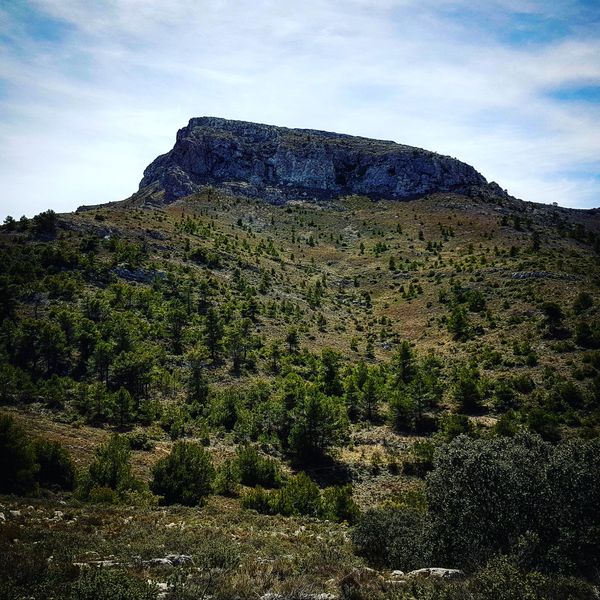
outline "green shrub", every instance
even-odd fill
[[[548,569],[571,574],[578,574],[591,578],[597,575],[598,563],[600,555],[600,479],[600,439],[596,438],[591,440],[570,440],[555,446],[545,470],[548,485],[545,497],[546,504],[544,529],[541,535],[545,555],[542,567]]]
[[[292,413],[292,427],[288,440],[290,451],[300,463],[320,460],[330,447],[340,445],[347,439],[349,424],[346,408],[341,398],[327,396],[315,389],[310,387],[305,397],[299,400]]]
[[[453,338],[458,341],[464,341],[469,339],[472,335],[472,327],[468,318],[466,308],[461,305],[456,305],[452,310],[450,316],[448,317],[447,324],[448,331],[453,334]]]
[[[534,600],[543,598],[545,600],[586,600],[594,596],[593,589],[591,585],[583,581],[557,576],[548,577],[538,572],[525,572],[517,567],[508,557],[499,557],[492,560],[480,571],[475,574],[468,586],[471,594],[479,600]]]
[[[535,407],[527,414],[526,423],[529,430],[538,434],[546,441],[555,442],[559,441],[561,436],[559,426],[559,419],[557,415],[546,411],[540,407]]]
[[[503,413],[509,410],[518,408],[518,402],[516,396],[515,391],[511,382],[505,379],[500,379],[495,382],[492,402],[495,410],[500,413]]]
[[[580,314],[593,306],[594,302],[592,297],[587,291],[583,291],[578,294],[573,304],[573,309],[576,314]]]
[[[479,371],[475,368],[471,366],[463,366],[458,368],[454,376],[453,389],[452,394],[455,401],[463,413],[470,414],[479,412],[482,408],[483,398]]]
[[[87,499],[90,503],[97,504],[114,504],[118,502],[118,497],[115,491],[109,487],[101,486],[95,486],[90,489],[88,494]]]
[[[234,496],[238,493],[240,481],[240,475],[238,466],[235,460],[228,459],[217,469],[213,487],[214,492],[217,494],[227,496]]]
[[[429,440],[415,442],[411,447],[409,454],[404,463],[403,468],[405,474],[420,477],[424,477],[433,467],[433,461],[435,446],[433,442]]]
[[[245,485],[253,487],[257,485],[268,488],[273,487],[277,487],[280,483],[282,478],[278,463],[274,460],[261,455],[255,446],[245,444],[238,446],[236,453],[236,463],[240,478],[240,482]]]
[[[497,553],[512,551],[519,537],[528,530],[538,531],[542,517],[545,482],[543,466],[547,461],[550,449],[540,438],[531,435],[519,434],[513,438],[495,438],[491,440],[475,440],[462,436],[439,448],[434,457],[434,470],[427,476],[427,497],[432,523],[440,553],[439,560],[464,566],[484,563]]]
[[[152,451],[155,445],[148,435],[146,431],[133,431],[127,435],[127,437],[131,450],[146,451]]]
[[[151,490],[162,497],[166,504],[178,503],[190,506],[202,504],[207,496],[211,493],[215,472],[210,455],[202,445],[193,442],[179,441],[173,445],[170,455],[158,461],[153,469],[153,479],[151,485]]]
[[[446,413],[440,420],[440,427],[439,436],[446,441],[450,441],[462,434],[469,435],[474,435],[474,427],[468,416],[460,414],[456,414]]]
[[[51,487],[56,486],[64,490],[72,490],[75,479],[75,469],[73,461],[68,453],[59,442],[41,439],[34,440],[34,447],[36,460],[39,465],[38,481],[42,487]]]
[[[241,505],[243,508],[256,510],[258,512],[264,514],[271,514],[273,512],[273,499],[275,495],[275,492],[270,492],[258,486],[243,493],[240,500]]]
[[[381,508],[369,510],[360,517],[352,533],[352,541],[356,552],[367,559],[369,563],[379,567],[407,570],[419,568],[430,563],[431,558],[431,548],[429,527],[427,513],[421,510],[410,508]]]
[[[39,470],[39,466],[36,461],[35,451],[23,428],[18,424],[12,416],[6,415],[0,415],[0,491],[4,493],[26,493],[35,489],[36,483],[36,477]]]
[[[295,515],[304,515],[318,517],[321,513],[321,495],[320,490],[316,483],[307,475],[302,471],[298,475],[291,477],[281,489],[275,493],[272,506],[275,512],[288,516]]]
[[[508,411],[502,415],[495,424],[493,428],[494,433],[499,436],[512,437],[520,430],[520,425],[514,412],[515,411]]]
[[[351,524],[355,522],[359,516],[360,512],[358,507],[352,497],[352,485],[345,485],[326,488],[323,492],[322,497],[322,516],[328,520],[340,522],[346,521]]]
[[[40,236],[51,236],[55,234],[57,229],[57,214],[52,210],[48,210],[34,216],[31,221],[34,234]]]
[[[511,555],[521,568],[593,577],[600,554],[600,514],[596,507],[600,504],[600,440],[573,440],[554,446],[531,434],[517,433],[514,437],[474,440],[462,436],[436,451],[434,470],[427,476],[427,495],[434,545],[439,550],[435,560],[464,567],[480,566],[498,554]]]
[[[120,494],[132,489],[140,488],[141,484],[133,476],[130,459],[131,451],[128,440],[125,436],[113,435],[108,441],[97,449],[93,461],[79,483],[77,491],[77,495],[84,500],[90,499],[91,491],[98,488],[107,488],[117,493],[112,497],[112,501]]]
[[[143,580],[123,572],[106,569],[93,569],[84,572],[76,582],[72,585],[70,597],[73,600],[156,600],[157,592],[156,587]]]

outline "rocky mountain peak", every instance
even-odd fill
[[[198,117],[190,120],[187,126],[179,130],[172,150],[154,160],[146,169],[139,190],[152,188],[163,191],[166,203],[194,193],[209,185],[225,189],[237,195],[262,198],[270,202],[279,203],[297,199],[316,200],[355,194],[373,197],[404,200],[438,192],[454,192],[466,194],[485,188],[495,196],[502,192],[497,185],[491,184],[471,166],[453,158],[422,149],[393,142],[309,129],[293,129],[249,122],[229,120],[215,117]]]

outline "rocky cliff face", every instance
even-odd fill
[[[227,189],[235,194],[262,198],[277,203],[295,199],[322,199],[354,194],[377,198],[408,199],[436,192],[455,192],[467,194],[474,189],[489,188],[494,194],[501,190],[494,184],[488,185],[484,177],[472,167],[455,159],[417,148],[396,143],[315,130],[293,129],[210,117],[192,118],[188,125],[178,132],[175,145],[171,151],[155,159],[145,170],[139,190],[151,187],[164,191],[164,200],[168,202],[196,192],[209,185]]]

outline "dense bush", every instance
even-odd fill
[[[304,515],[318,517],[321,513],[322,507],[320,490],[316,483],[309,478],[305,473],[302,472],[297,475],[290,478],[282,488],[274,494],[272,505],[275,512],[288,516],[295,515]]]
[[[81,499],[94,501],[102,498],[103,503],[109,496],[112,501],[129,490],[140,489],[142,484],[133,477],[131,465],[131,451],[128,439],[124,436],[114,435],[96,450],[94,459],[81,479],[78,485],[77,494]],[[104,490],[112,490],[111,495]]]
[[[289,437],[289,448],[298,461],[303,462],[319,461],[330,447],[342,444],[347,437],[349,423],[346,409],[341,398],[327,396],[311,387],[307,392],[306,396],[299,401],[292,414],[292,425]]]
[[[0,415],[0,491],[4,492],[24,494],[35,491],[38,485],[45,488],[56,488],[64,490],[72,490],[75,480],[75,466],[69,454],[59,442],[42,439],[31,439],[11,415]]]
[[[69,454],[59,442],[41,439],[37,439],[34,443],[34,448],[36,460],[39,465],[38,481],[42,487],[57,487],[64,490],[72,490],[75,480],[75,466]]]
[[[322,492],[314,481],[306,473],[301,472],[295,476],[288,479],[281,489],[269,491],[259,486],[244,493],[241,498],[241,503],[244,508],[252,509],[265,514],[281,514],[287,516],[294,516],[303,515],[322,518],[340,522],[345,521],[351,523],[355,522],[359,515],[359,509],[352,497],[352,485],[327,488]]]
[[[518,432],[511,437],[476,439],[461,436],[436,450],[433,469],[426,479],[427,512],[395,508],[367,512],[359,521],[353,537],[357,550],[373,563],[401,569],[423,566],[429,561],[460,568],[477,569],[499,555],[510,556],[520,569],[595,577],[600,560],[600,514],[597,508],[600,502],[600,440],[574,440],[553,446],[535,435]]]
[[[412,508],[383,508],[371,509],[362,515],[352,533],[352,540],[356,551],[375,566],[407,570],[420,568],[429,565],[432,557],[429,543],[430,539],[428,516],[424,511]]]
[[[150,489],[156,494],[162,496],[166,504],[178,503],[191,506],[203,503],[206,497],[211,493],[215,472],[210,455],[202,445],[194,442],[178,441],[173,445],[170,455],[158,461],[153,469],[153,477]]]
[[[84,572],[71,588],[70,600],[155,600],[157,596],[156,587],[143,580],[122,571],[115,571],[107,569],[93,569]]]
[[[321,513],[323,518],[333,521],[341,522],[345,521],[352,524],[358,519],[360,512],[358,507],[352,497],[352,485],[347,485],[330,487],[325,489],[322,494],[322,506]]]
[[[427,478],[427,497],[439,560],[445,563],[466,566],[484,563],[495,554],[513,552],[522,537],[529,531],[539,531],[542,525],[546,482],[543,466],[547,464],[550,448],[537,437],[529,435],[518,435],[513,438],[500,438],[492,440],[475,440],[462,436],[440,449],[435,455],[434,468]]]
[[[411,446],[410,451],[404,462],[403,469],[405,474],[420,477],[424,477],[433,467],[433,460],[435,448],[435,444],[430,440],[424,440],[415,443]]]
[[[266,490],[260,486],[247,491],[241,496],[240,503],[243,508],[255,510],[260,513],[265,514],[271,514],[274,512],[273,501],[273,493]]]
[[[238,447],[236,454],[236,463],[240,478],[241,483],[248,486],[277,487],[280,483],[282,478],[278,464],[275,460],[265,457],[260,454],[255,446],[245,444]]]
[[[0,491],[6,493],[24,493],[32,491],[36,484],[36,478],[39,470],[34,449],[25,431],[15,420],[11,415],[0,415]]]
[[[480,373],[474,366],[461,366],[456,371],[454,375],[452,393],[454,401],[456,402],[461,412],[468,414],[480,412],[482,408],[483,398]]]
[[[213,491],[217,494],[227,496],[234,496],[238,493],[240,481],[240,473],[236,461],[229,459],[222,463],[216,471],[215,478],[213,484]]]
[[[592,586],[580,580],[557,576],[549,577],[537,572],[527,572],[517,566],[508,557],[500,557],[492,560],[468,582],[466,586],[472,595],[479,600],[521,600],[528,599],[561,600],[565,599],[574,600],[586,600],[593,597]]]

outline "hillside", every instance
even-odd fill
[[[200,118],[179,131],[175,148],[148,166],[138,192],[126,200],[66,214],[43,213],[30,220],[7,220],[0,234],[0,357],[0,400],[5,417],[1,427],[4,497],[0,498],[0,571],[9,597],[43,597],[51,589],[92,598],[96,586],[133,586],[123,597],[157,597],[144,583],[152,579],[168,598],[316,598],[321,593],[343,598],[496,598],[491,581],[520,596],[591,598],[599,557],[597,514],[600,416],[600,213],[530,203],[513,198],[464,163],[419,149],[343,135]],[[69,454],[44,467],[45,448],[16,468],[7,440],[21,424],[29,437],[50,440]],[[459,579],[405,578],[396,572],[445,566],[465,571]],[[177,451],[197,470],[188,482],[183,465],[173,482],[157,473]],[[95,579],[87,569],[99,561],[110,561]],[[10,565],[17,554],[27,566],[20,572]],[[416,541],[429,526],[434,533],[427,543]],[[78,476],[64,477],[71,460]],[[169,555],[188,557],[153,562]]]

